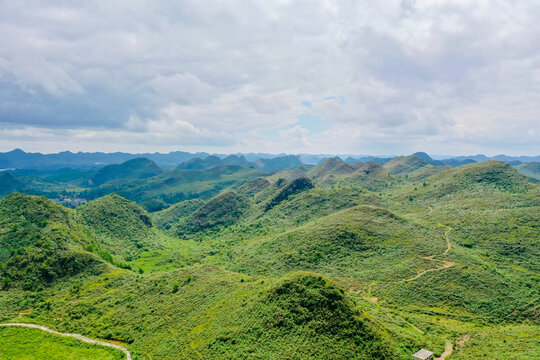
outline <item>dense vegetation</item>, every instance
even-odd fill
[[[506,163],[493,161],[451,167],[420,154],[398,158],[384,164],[347,162],[331,158],[312,168],[300,167],[267,175],[253,169],[233,166],[173,170],[145,179],[116,179],[95,188],[108,194],[70,210],[41,197],[13,193],[0,200],[0,320],[30,322],[93,337],[123,341],[137,359],[409,359],[421,346],[441,355],[448,341],[453,345],[453,359],[530,359],[540,352],[537,336],[540,326],[540,186]],[[9,356],[31,350],[33,345],[19,346],[26,330],[0,329],[13,349]],[[68,354],[74,346],[43,335],[41,340],[53,352]],[[133,200],[145,205],[147,199],[162,199],[165,209],[150,214]],[[187,194],[170,206],[164,199],[179,192]],[[194,160],[182,167],[203,165]],[[113,188],[122,189],[119,195],[109,193]],[[104,350],[102,357],[118,355]],[[82,346],[81,354],[92,350]]]

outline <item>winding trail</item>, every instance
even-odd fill
[[[455,265],[455,263],[451,261],[438,260],[434,258],[437,256],[441,256],[445,255],[450,251],[452,247],[449,238],[449,232],[453,229],[449,226],[445,232],[445,237],[447,244],[447,248],[442,254],[438,255],[433,255],[425,257],[424,258],[434,262],[442,261],[444,263],[440,267],[422,270],[416,275],[408,279],[402,280],[403,281],[411,281],[415,280],[419,278],[423,275],[429,272],[439,271],[451,267]]]
[[[451,355],[453,351],[453,347],[451,342],[449,341],[447,341],[445,345],[445,350],[441,355],[441,356],[436,358],[435,360],[444,360],[449,356]]]
[[[126,360],[132,360],[130,352],[123,346],[99,340],[92,339],[79,334],[63,333],[56,331],[44,326],[36,324],[26,323],[1,323],[0,326],[3,327],[13,326],[16,327],[24,327],[37,329],[53,334],[65,337],[71,337],[77,339],[86,343],[108,347],[116,349],[122,351],[126,356]]]

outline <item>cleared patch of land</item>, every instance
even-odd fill
[[[4,360],[93,360],[97,359],[102,360],[117,360],[126,359],[126,355],[116,349],[81,341],[81,339],[63,336],[37,328],[13,326],[5,326],[5,324],[0,327],[0,358]]]

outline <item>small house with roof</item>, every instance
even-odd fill
[[[433,360],[433,352],[423,349],[422,349],[413,355],[413,360]]]

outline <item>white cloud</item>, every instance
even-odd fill
[[[539,153],[540,77],[540,4],[536,1],[395,0],[378,2],[347,0],[233,1],[208,3],[194,0],[174,1],[102,1],[83,3],[0,0],[0,127],[0,143],[5,151],[16,146],[47,150],[126,149],[138,142],[148,151],[195,147],[220,151],[281,151],[405,153],[416,150],[456,153],[471,151]],[[305,113],[325,121],[323,131],[298,120]],[[46,132],[55,142],[37,138],[36,131]]]
[[[0,74],[5,77],[9,78],[21,88],[34,95],[40,89],[51,95],[60,96],[67,94],[80,94],[85,93],[83,89],[64,69],[62,65],[49,62],[43,58],[40,54],[32,53],[24,53],[26,54],[16,56],[8,60],[0,58]]]

